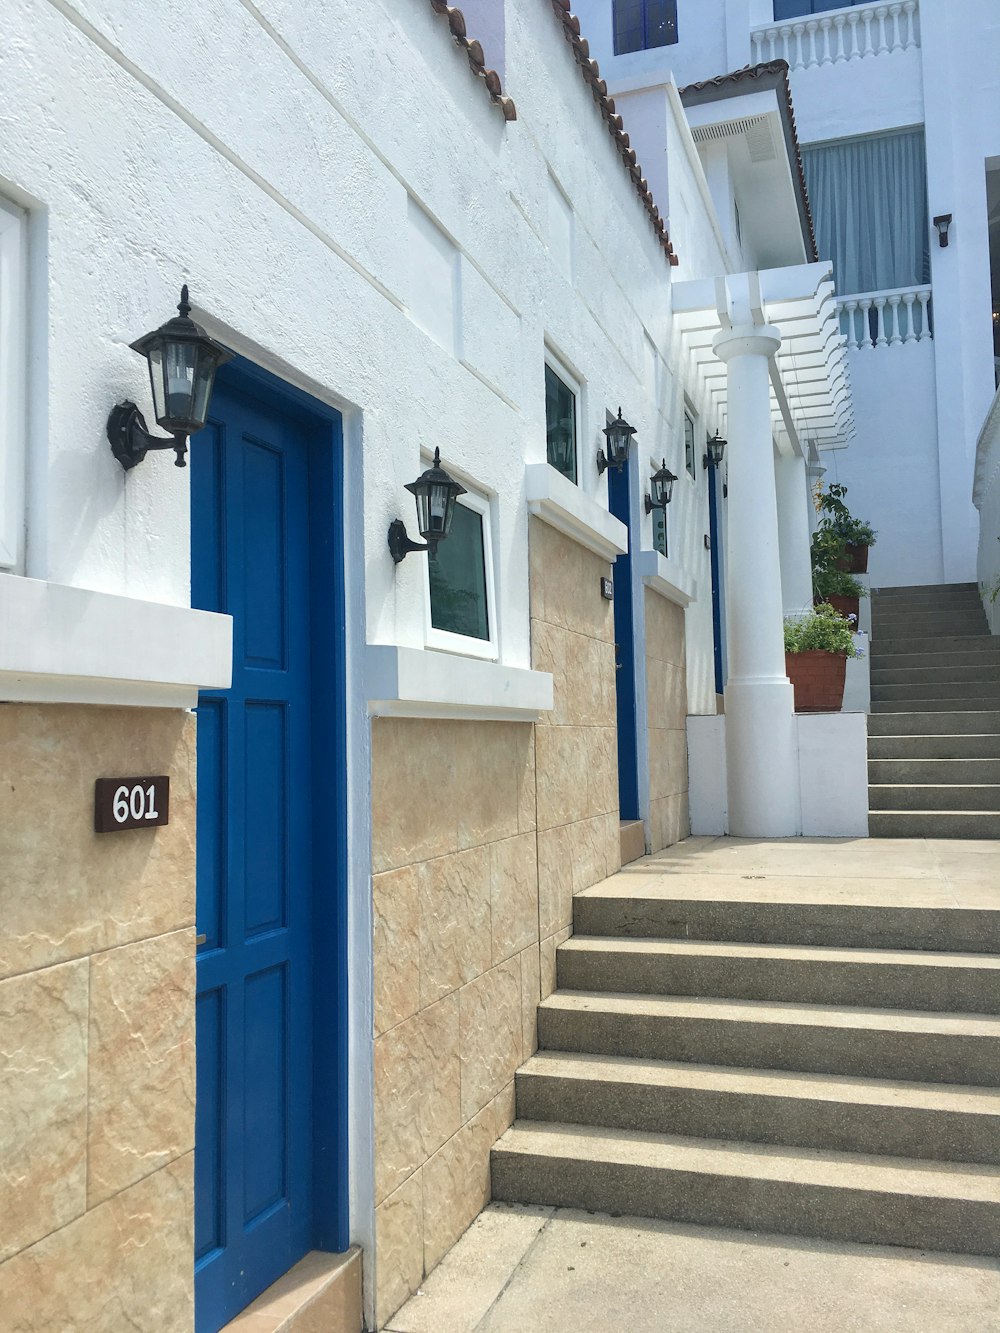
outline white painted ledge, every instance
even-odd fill
[[[628,532],[626,526],[614,517],[603,507],[547,463],[528,465],[525,470],[528,511],[610,563],[628,550]]]
[[[412,717],[535,722],[553,707],[553,679],[550,674],[446,653],[391,645],[367,645],[365,659],[365,676],[368,713],[372,716]]]
[[[199,689],[225,689],[232,683],[232,620],[229,616],[109,594],[0,573],[0,701],[82,703],[181,708],[195,707]]]
[[[665,598],[685,608],[695,600],[697,595],[697,581],[678,561],[665,558],[658,551],[642,550],[635,557],[636,570],[643,583]]]

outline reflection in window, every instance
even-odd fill
[[[546,404],[547,461],[574,484],[577,480],[577,453],[576,396],[574,392],[547,364],[545,370]]]
[[[694,420],[686,410],[684,416],[684,444],[686,469],[692,478],[696,478],[695,435],[695,429]]]
[[[676,0],[613,0],[614,28],[614,50],[616,55],[673,44],[678,40]]]
[[[439,543],[436,556],[428,560],[431,615],[431,623],[435,629],[462,636],[485,640],[490,639],[483,519],[478,513],[458,501],[448,539]]]

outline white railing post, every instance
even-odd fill
[[[931,294],[930,289],[923,289],[917,292],[917,297],[920,304],[921,314],[921,329],[918,341],[923,341],[932,338],[929,320],[929,306]]]
[[[862,317],[862,339],[860,345],[861,349],[868,349],[873,347],[871,332],[870,311],[871,313],[873,303],[871,298],[866,298],[859,301]]]
[[[903,300],[905,308],[906,328],[906,334],[904,342],[908,344],[917,340],[914,325],[914,316],[913,309],[916,297],[915,292],[904,293]]]
[[[822,35],[821,41],[823,50],[822,61],[823,66],[833,63],[833,60],[830,49],[830,33],[832,25],[830,18],[825,18],[820,21],[820,27]]]
[[[847,21],[850,31],[851,50],[848,58],[852,60],[861,58],[860,42],[858,28],[859,16],[856,10],[852,9],[847,17]]]
[[[919,45],[919,37],[917,29],[917,0],[905,0],[904,10],[907,20],[906,50]]]
[[[874,17],[874,11],[870,9],[864,9],[861,16],[864,24],[864,46],[863,55],[867,57],[875,54],[875,50],[872,38],[871,27],[872,20]]]
[[[931,287],[923,286],[877,292],[854,294],[837,298],[837,307],[849,350],[856,351],[899,346],[932,339],[930,327]],[[918,332],[916,310],[920,309],[920,326]]]
[[[852,6],[821,17],[804,17],[801,22],[776,22],[751,30],[752,54],[758,63],[783,57],[794,71],[870,57],[877,57],[920,46],[918,0],[876,0],[861,7]]]
[[[902,299],[900,295],[889,296],[889,305],[891,309],[892,325],[892,333],[889,342],[891,346],[900,345],[903,340],[900,332],[899,315],[899,308]]]
[[[895,3],[890,6],[889,14],[891,19],[893,36],[892,37],[891,50],[894,52],[903,48],[904,45],[902,36],[901,25],[902,3]]]

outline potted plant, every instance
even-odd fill
[[[784,630],[786,673],[794,686],[795,712],[834,712],[842,709],[847,659],[861,656],[854,642],[850,625],[829,603],[820,603],[809,616],[785,619]]]
[[[868,595],[868,591],[857,578],[835,564],[814,567],[813,572],[814,603],[827,603],[833,606],[841,616],[857,625],[860,612],[860,599]]]
[[[844,501],[847,491],[846,485],[835,483],[817,493],[817,508],[822,516],[818,530],[840,539],[844,549],[838,558],[839,568],[851,573],[862,573],[868,570],[868,549],[875,544],[876,533],[869,523],[854,518]]]

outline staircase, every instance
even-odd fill
[[[575,935],[558,949],[558,990],[538,1008],[539,1052],[516,1073],[517,1120],[492,1150],[493,1198],[828,1239],[997,1256],[1000,1247],[1000,910],[906,906],[852,905],[835,883],[793,898],[752,890],[714,900],[670,889],[670,876],[654,877],[649,860],[575,898]]]
[[[975,583],[938,586],[889,588],[873,593],[871,666],[872,712],[869,721],[869,826],[871,837],[1000,838],[1000,638],[991,636]]]

